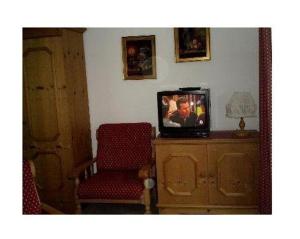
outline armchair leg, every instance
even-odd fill
[[[145,214],[152,214],[150,207],[150,205],[145,205]]]
[[[150,191],[149,189],[145,189],[144,192],[144,200],[145,210],[145,214],[151,214],[151,206],[150,208],[151,202],[150,195]]]
[[[78,198],[77,191],[80,181],[78,177],[75,179],[75,195],[76,205],[76,209],[75,213],[77,214],[81,214],[82,213],[81,206],[81,205]]]
[[[76,204],[76,210],[75,214],[81,214],[82,212],[81,208],[81,204],[77,201]]]

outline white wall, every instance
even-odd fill
[[[88,87],[92,139],[94,156],[96,152],[96,145],[95,132],[99,125],[103,123],[134,122],[149,122],[158,128],[156,91],[196,86],[207,87],[211,89],[211,130],[237,129],[239,120],[235,119],[229,119],[225,117],[225,106],[234,91],[250,91],[258,106],[258,32],[256,28],[211,28],[211,61],[199,62],[175,63],[174,42],[174,34],[172,28],[89,28],[84,34],[84,42]],[[157,71],[157,80],[123,80],[123,70],[121,36],[155,35],[156,39]],[[258,117],[246,119],[246,129],[259,129]]]

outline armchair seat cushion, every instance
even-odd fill
[[[116,199],[125,200],[123,199],[132,200],[136,200],[140,199],[143,193],[144,188],[143,181],[138,178],[138,170],[128,170],[124,171],[116,170],[104,170],[89,178],[80,183],[78,190],[78,195],[79,199]]]

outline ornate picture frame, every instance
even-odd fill
[[[180,62],[203,61],[208,61],[211,59],[210,42],[210,28],[174,28],[175,50],[176,62]]]
[[[156,59],[155,38],[154,34],[149,36],[134,36],[122,37],[123,68],[124,80],[134,80],[153,79],[157,79],[156,70]]]

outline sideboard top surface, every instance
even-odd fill
[[[211,131],[208,137],[200,138],[163,138],[158,135],[154,142],[156,145],[163,144],[197,144],[218,143],[237,143],[235,142],[244,143],[242,142],[249,143],[258,143],[259,139],[259,132],[257,131],[249,131],[249,136],[245,137],[239,137],[234,134],[234,131]]]

